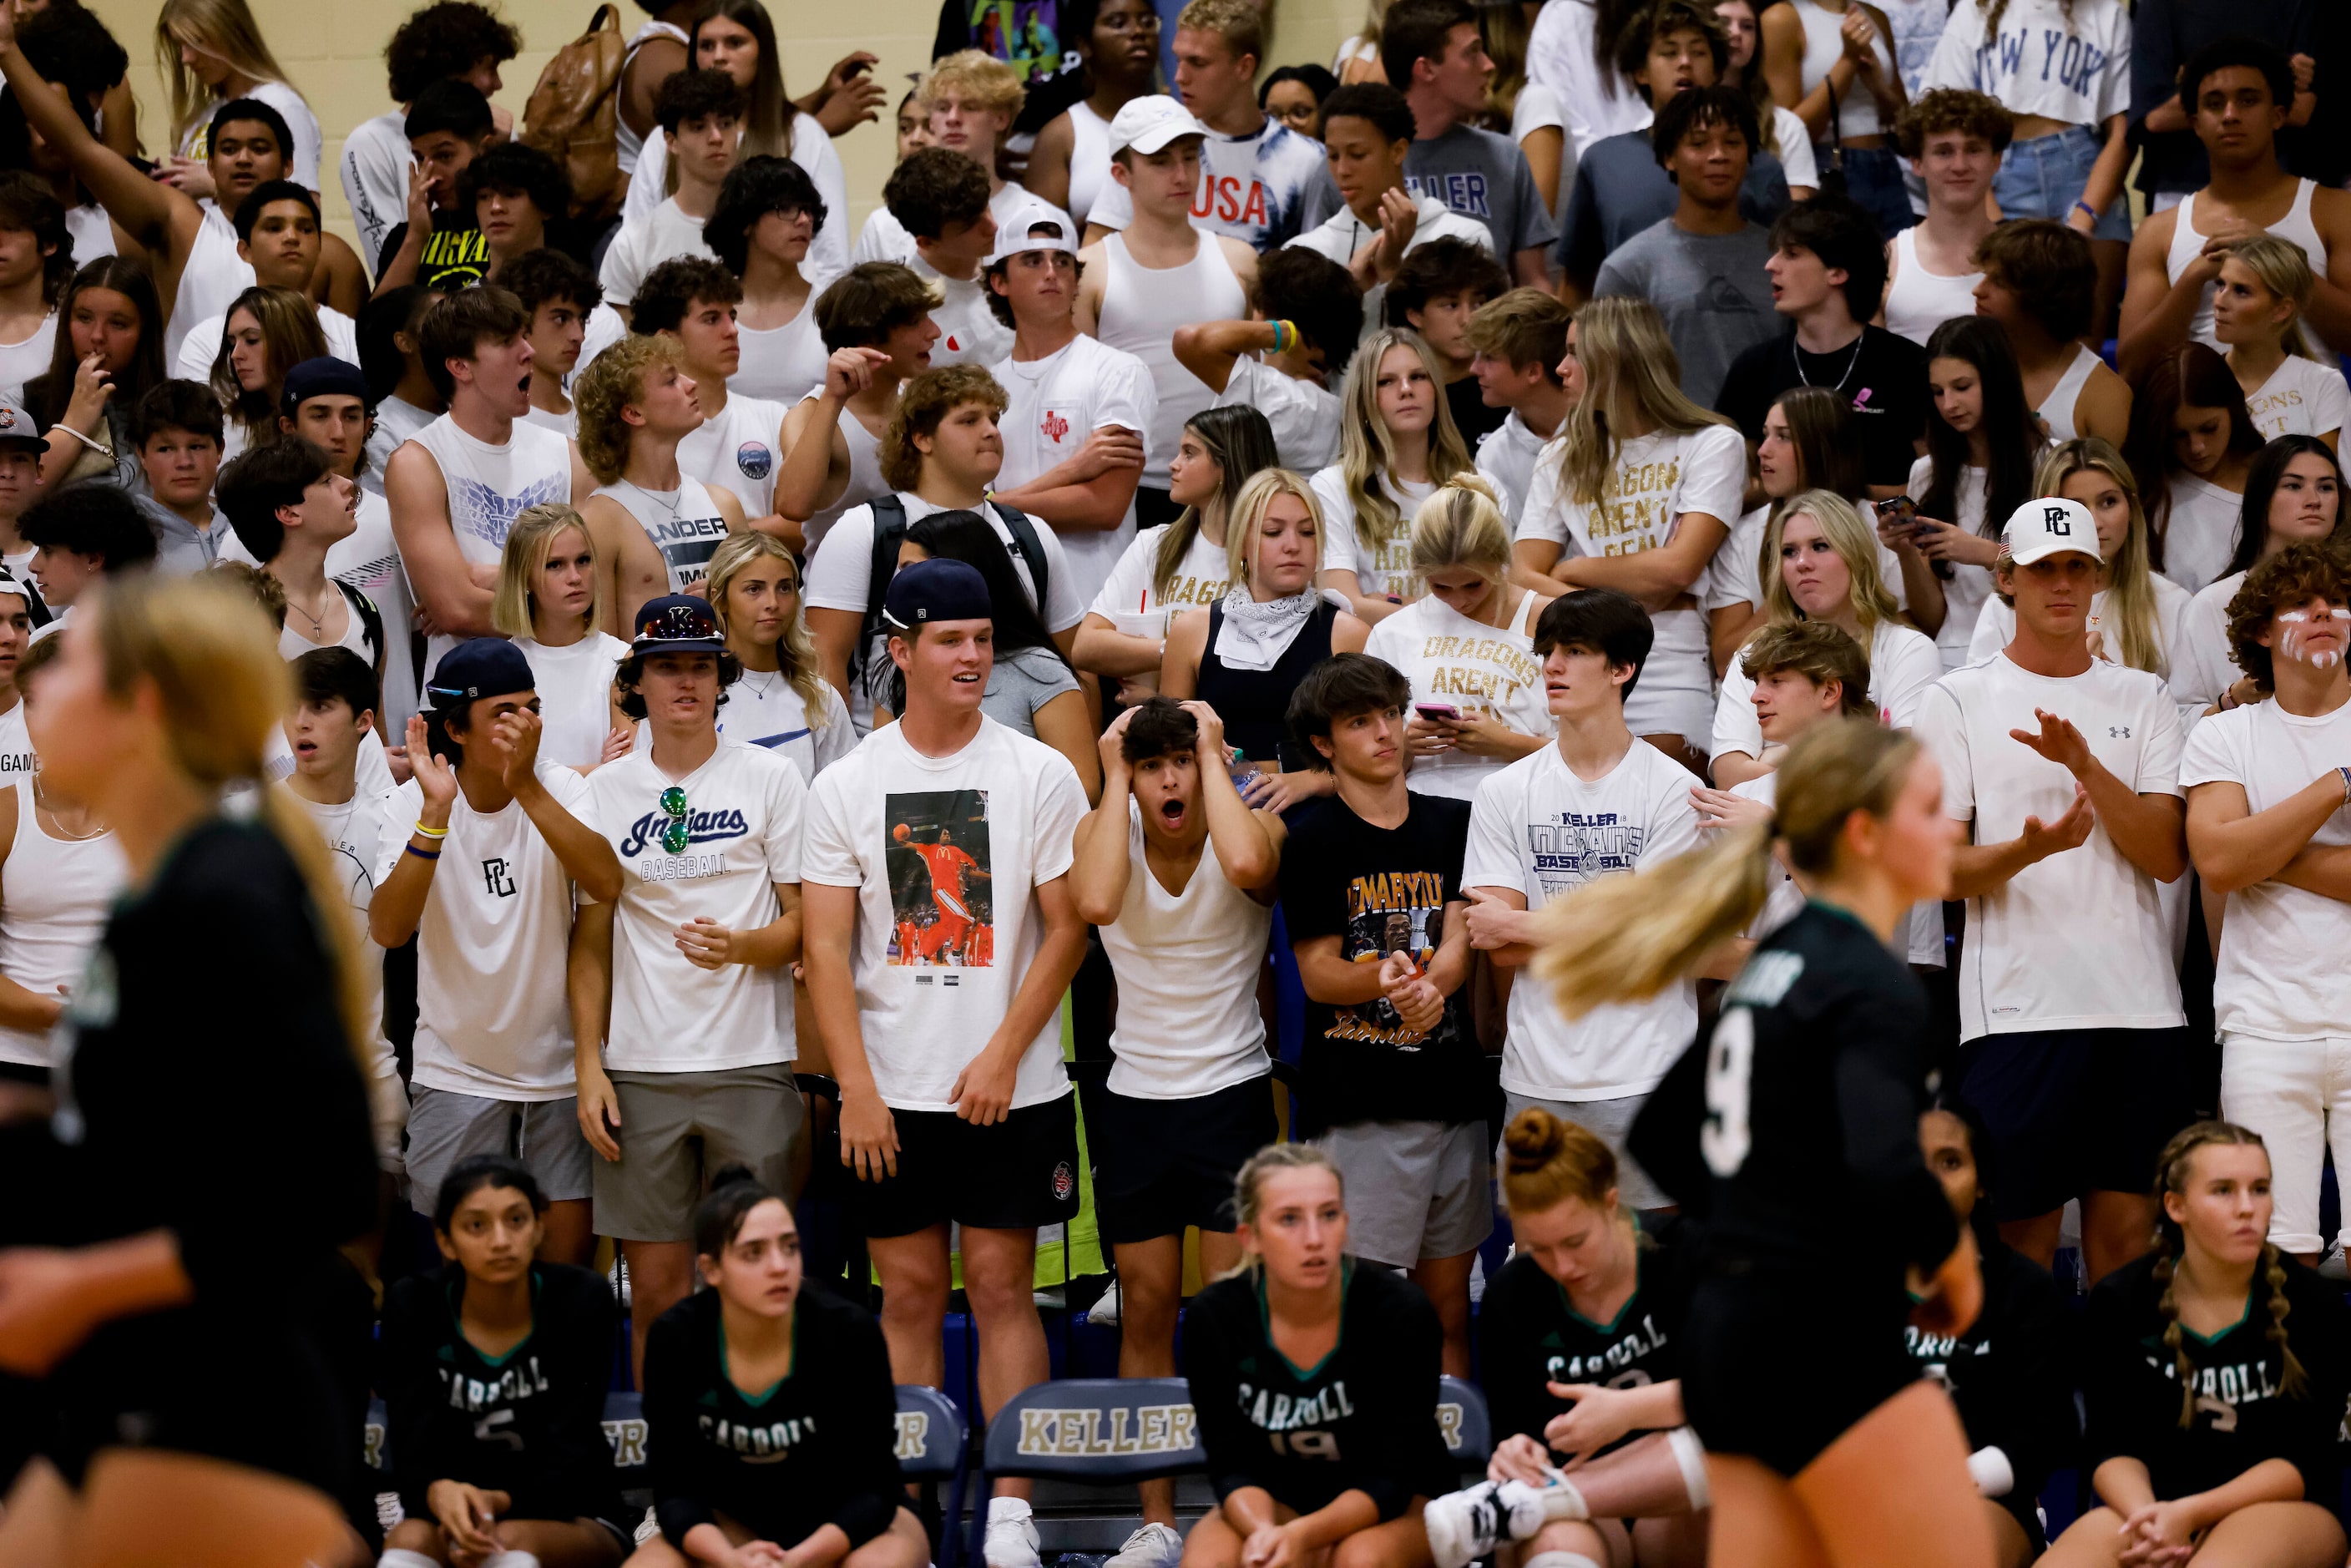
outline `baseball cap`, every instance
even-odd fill
[[[1060,251],[1073,254],[1079,249],[1069,217],[1041,199],[1032,198],[1020,202],[1009,216],[998,223],[995,246],[983,265],[992,267],[1017,254],[1038,251]],[[1050,231],[1044,235],[1032,232],[1039,229]]]
[[[1147,95],[1131,99],[1117,111],[1110,125],[1110,151],[1113,156],[1127,148],[1146,154],[1160,151],[1182,136],[1207,136],[1207,128],[1176,98],[1165,95]]]
[[[709,601],[700,597],[673,594],[649,600],[635,615],[632,653],[637,655],[668,653],[724,653],[726,647]]]
[[[2021,567],[2059,553],[2074,552],[2103,561],[2095,518],[2082,503],[2060,497],[2045,497],[2027,501],[2011,513],[2001,532],[2001,552]]]
[[[511,643],[500,638],[483,637],[462,642],[441,658],[424,689],[435,711],[461,709],[475,700],[536,689],[536,677],[524,653]]]
[[[15,596],[25,600],[31,622],[36,628],[47,625],[53,618],[29,578],[21,578],[5,563],[0,563],[0,596]]]
[[[0,393],[0,445],[18,446],[35,449],[45,448],[37,422],[16,394]]]
[[[925,623],[992,619],[992,607],[986,580],[976,568],[966,562],[946,558],[934,558],[906,566],[892,580],[885,595],[883,618],[892,626],[903,631],[914,629]]]
[[[365,404],[371,404],[364,375],[358,366],[331,356],[321,356],[299,361],[287,372],[281,398],[281,412],[291,417],[304,401],[316,396],[337,394],[355,396]]]

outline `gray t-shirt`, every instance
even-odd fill
[[[1669,218],[1641,232],[1609,256],[1597,274],[1594,297],[1626,296],[1648,299],[1661,313],[1679,359],[1681,388],[1702,408],[1713,407],[1732,362],[1750,346],[1778,338],[1786,325],[1775,310],[1765,265],[1772,252],[1768,229],[1750,221],[1736,234],[1719,235],[1687,233]]]
[[[1437,137],[1413,141],[1405,160],[1405,184],[1411,192],[1434,197],[1453,212],[1485,222],[1491,233],[1495,253],[1507,269],[1517,251],[1552,244],[1557,230],[1520,149],[1504,135],[1458,124]]]
[[[1552,262],[1581,286],[1589,287],[1607,256],[1644,230],[1672,217],[1678,205],[1678,187],[1656,161],[1648,130],[1602,139],[1579,157]],[[1789,208],[1791,199],[1783,164],[1769,151],[1757,150],[1740,193],[1741,215],[1768,227]]]
[[[983,699],[982,713],[1030,739],[1036,737],[1034,714],[1054,697],[1080,690],[1076,678],[1052,651],[1042,648],[1026,648],[997,655]]]

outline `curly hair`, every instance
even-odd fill
[[[1009,404],[1004,390],[985,369],[970,364],[930,370],[906,383],[898,409],[888,425],[880,446],[879,464],[883,478],[894,490],[911,491],[918,482],[923,455],[914,444],[915,436],[932,436],[953,409],[967,403],[981,403],[1000,415]]]
[[[1986,94],[1963,89],[1936,88],[1920,94],[1906,108],[1896,126],[1896,143],[1904,157],[1916,160],[1924,157],[1927,141],[1933,136],[1953,131],[1982,137],[1995,153],[2004,152],[2013,136],[2013,115],[1999,100]]]
[[[622,411],[643,397],[646,372],[658,365],[683,366],[683,352],[676,340],[657,335],[632,333],[602,350],[579,378],[571,391],[577,412],[577,443],[582,463],[601,485],[617,484],[625,469],[633,430],[623,419]]]
[[[472,0],[440,0],[413,13],[394,31],[383,52],[390,98],[396,103],[410,104],[432,81],[465,75],[486,59],[498,65],[517,57],[524,42],[520,29]]]
[[[2260,642],[2280,612],[2297,609],[2314,598],[2321,598],[2336,606],[2351,605],[2351,572],[2333,550],[2319,542],[2304,541],[2292,545],[2250,570],[2227,607],[2228,633],[2234,661],[2264,694],[2273,689],[2274,651]]]
[[[799,164],[789,158],[761,155],[746,158],[729,172],[722,184],[713,214],[704,225],[704,241],[728,270],[739,276],[747,269],[751,234],[769,213],[797,210],[809,215],[811,235],[822,230],[827,210],[813,182]]]

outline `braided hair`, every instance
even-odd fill
[[[2158,1309],[2165,1322],[2161,1342],[2172,1355],[2181,1391],[2180,1428],[2190,1427],[2196,1408],[2195,1367],[2185,1350],[2176,1295],[2176,1273],[2186,1245],[2182,1229],[2161,1207],[2166,1194],[2186,1194],[2194,1154],[2211,1145],[2266,1147],[2260,1134],[2218,1119],[2193,1124],[2173,1137],[2159,1157],[2155,1194],[2158,1205],[2157,1251],[2153,1278],[2163,1288]],[[2290,1345],[2286,1322],[2291,1308],[2285,1293],[2287,1272],[2280,1249],[2264,1239],[2259,1267],[2268,1290],[2266,1341],[2279,1348],[2283,1362],[2281,1390],[2287,1397],[2304,1398],[2308,1385],[2307,1375]]]

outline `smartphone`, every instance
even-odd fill
[[[1891,520],[1898,525],[1915,529],[1917,516],[1917,503],[1905,494],[1875,503],[1876,515],[1882,520]]]
[[[1454,705],[1432,703],[1417,703],[1414,705],[1416,713],[1424,719],[1433,723],[1439,722],[1458,723],[1462,717],[1461,711]]]

